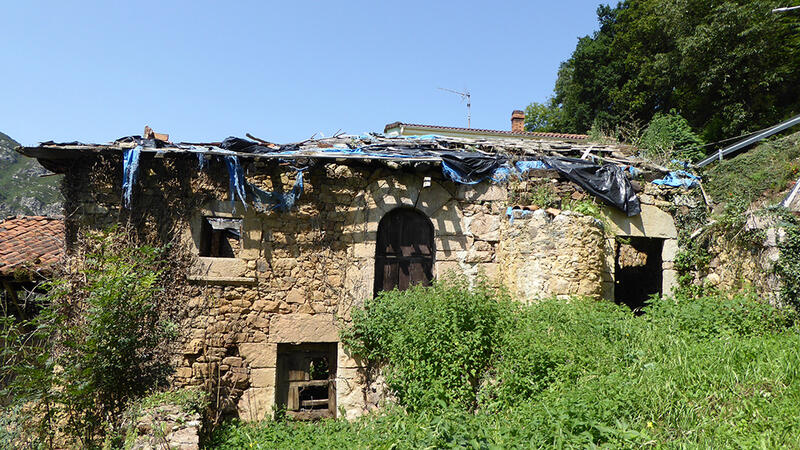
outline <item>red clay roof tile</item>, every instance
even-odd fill
[[[17,216],[0,221],[0,275],[7,275],[19,268],[27,268],[33,270],[46,270],[61,258],[64,252],[64,227],[63,220],[41,216]]]

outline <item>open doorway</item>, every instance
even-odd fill
[[[620,304],[625,304],[638,313],[652,294],[662,294],[662,259],[663,239],[642,237],[617,237],[615,257],[615,301]]]
[[[297,419],[311,420],[327,417],[335,417],[336,406],[335,397],[335,388],[337,343],[310,343],[306,344],[278,344],[276,400],[278,406],[285,408],[287,416]]]

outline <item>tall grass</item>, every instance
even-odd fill
[[[477,448],[605,446],[616,447],[652,446],[665,447],[800,447],[800,337],[791,311],[778,310],[744,293],[731,299],[721,296],[654,300],[644,316],[636,317],[623,307],[607,302],[582,299],[548,300],[524,307],[502,296],[484,299],[497,326],[483,329],[493,337],[475,344],[473,350],[485,364],[480,368],[481,380],[474,402],[450,401],[420,404],[400,394],[400,403],[356,421],[230,423],[217,430],[209,445],[216,448],[396,448],[466,447]],[[380,316],[391,318],[382,308],[412,307],[416,303],[427,315],[448,312],[450,323],[464,323],[473,313],[487,314],[487,306],[452,308],[452,301],[470,305],[469,298],[486,295],[487,290],[470,291],[462,284],[442,284],[429,288],[389,294],[369,305],[354,328],[380,326],[395,333],[391,345],[414,341],[416,316],[410,315],[404,327],[381,322],[366,326],[365,322]],[[381,345],[371,347],[371,356],[380,355],[386,365],[424,365],[435,368],[437,359],[455,372],[448,379],[468,378],[477,368],[467,365],[463,374],[452,364],[451,348],[458,348],[463,357],[465,347],[458,332],[430,334],[440,352],[417,352],[419,361],[412,356],[392,357],[397,348],[381,354]],[[433,372],[428,380],[423,373],[414,373],[435,392],[440,387]],[[492,310],[513,313],[492,315]],[[395,389],[409,387],[401,382]]]

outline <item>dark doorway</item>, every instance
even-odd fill
[[[435,259],[434,230],[431,221],[423,214],[415,209],[407,208],[398,208],[387,213],[379,223],[377,235],[374,295],[381,291],[395,289],[404,290],[414,284],[429,285],[433,278],[433,267]]]
[[[335,385],[337,352],[337,343],[310,343],[306,344],[278,344],[276,400],[279,407],[284,407],[288,416],[298,419],[317,419],[327,417],[335,417],[336,405]]]
[[[640,237],[618,237],[616,243],[615,274],[615,301],[628,306],[638,313],[652,294],[661,294],[662,284],[662,257],[663,239]]]

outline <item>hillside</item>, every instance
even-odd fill
[[[783,199],[800,174],[800,131],[789,135],[762,142],[758,146],[719,163],[713,163],[704,174],[706,180],[705,187],[715,202],[724,203],[737,199],[748,204],[755,202],[760,206],[777,203]]]
[[[0,219],[17,214],[32,215],[58,215],[62,214],[61,206],[63,201],[59,189],[61,176],[40,177],[48,172],[36,160],[24,157],[13,150],[19,144],[8,136],[0,132]]]

